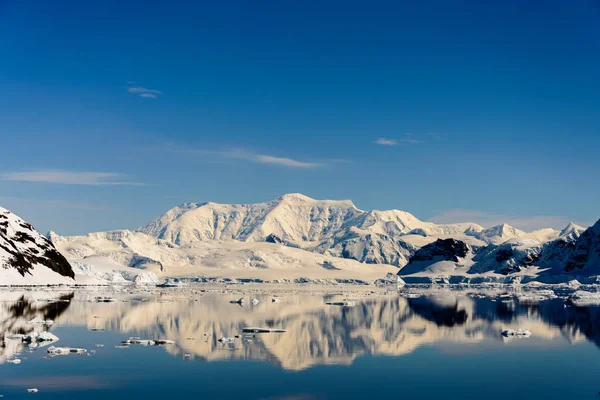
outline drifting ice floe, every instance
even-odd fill
[[[110,297],[99,296],[95,298],[95,302],[100,302],[98,303],[105,302],[117,302],[117,300],[111,297]]]
[[[288,331],[283,329],[265,328],[251,327],[247,327],[242,329],[243,334],[244,333],[284,333]]]
[[[29,335],[24,335],[21,340],[25,343],[29,343],[29,344],[33,343],[48,342],[55,342],[59,340],[59,338],[51,333],[49,332],[42,332],[40,333],[34,332]]]
[[[572,303],[577,306],[581,306],[596,305],[600,304],[600,293],[596,292],[588,292],[579,290],[575,292],[570,296],[568,300]]]
[[[515,330],[509,329],[502,331],[502,335],[505,337],[514,337],[527,338],[531,336],[531,332],[527,330],[521,329]]]
[[[327,302],[324,304],[329,305],[346,307],[353,307],[357,304],[356,303],[355,301],[341,301],[337,302]]]
[[[54,321],[50,320],[44,320],[39,317],[36,317],[31,320],[28,323],[32,325],[53,325],[54,323]]]
[[[47,349],[48,354],[53,356],[60,355],[79,354],[83,354],[87,353],[87,349],[80,348],[60,347],[59,347],[52,346]]]

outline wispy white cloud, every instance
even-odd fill
[[[415,139],[412,134],[406,134],[401,138],[397,139],[387,138],[379,138],[375,140],[375,143],[379,145],[385,146],[408,145],[412,145],[420,143],[420,140]]]
[[[450,209],[430,218],[428,221],[442,224],[462,222],[474,222],[486,228],[506,223],[522,230],[529,231],[545,228],[552,228],[560,230],[567,226],[571,221],[586,228],[592,224],[588,221],[574,221],[568,217],[564,216],[548,215],[522,216],[506,215],[490,213],[478,210],[454,209]]]
[[[212,152],[213,154],[217,154],[229,158],[240,159],[255,163],[281,166],[295,168],[315,168],[323,165],[319,163],[302,161],[290,158],[250,152],[243,150],[232,150],[230,151],[224,151]]]
[[[221,150],[186,149],[177,147],[176,151],[217,156],[222,158],[236,160],[243,160],[253,163],[271,165],[291,168],[308,169],[321,167],[326,165],[326,163],[320,162],[301,161],[296,159],[272,155],[257,153],[241,149]]]
[[[138,95],[139,97],[156,99],[159,96],[164,94],[160,90],[149,89],[136,84],[134,83],[136,82],[129,82],[129,86],[127,87],[127,91],[130,93]]]
[[[420,140],[415,139],[412,134],[408,134],[410,133],[406,134],[405,135],[402,139],[399,140],[400,143],[409,144],[416,144],[420,143]]]
[[[393,146],[398,145],[398,141],[393,139],[383,138],[378,138],[375,142],[376,144],[386,146]]]
[[[36,171],[10,172],[0,173],[0,180],[7,181],[34,182],[60,184],[75,185],[91,185],[95,186],[106,185],[119,185],[146,186],[146,184],[135,182],[127,181],[125,175],[118,173],[94,172],[81,172],[58,170],[38,170]]]

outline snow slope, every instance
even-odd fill
[[[36,231],[30,224],[6,209],[0,207],[0,285],[54,284],[73,283],[74,273],[70,265],[63,255],[59,253],[48,239]]]
[[[108,274],[120,274],[125,276],[146,271],[154,272],[160,277],[180,277],[184,276],[197,277],[249,278],[270,281],[301,278],[318,279],[354,279],[375,280],[390,272],[397,273],[397,268],[387,265],[370,265],[273,243],[211,240],[179,245],[138,232],[118,231],[92,233],[84,236],[62,237],[54,233],[51,237],[58,249],[69,258],[74,266],[87,275],[99,274],[104,277]],[[144,262],[135,262],[141,258]]]

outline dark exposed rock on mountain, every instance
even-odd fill
[[[32,276],[40,269],[48,269],[64,277],[74,278],[73,269],[64,256],[57,251],[52,243],[44,236],[40,234],[28,223],[9,211],[0,207],[0,265],[5,271],[16,270],[21,277]],[[0,274],[0,284],[3,283]]]

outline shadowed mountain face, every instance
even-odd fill
[[[74,273],[71,266],[63,255],[58,252],[50,241],[35,230],[33,226],[6,209],[0,207],[0,284],[10,284],[14,278],[7,273],[15,270],[21,277],[30,276],[40,272],[35,268],[43,269],[48,275],[46,283],[54,283],[57,278],[63,277],[74,278]],[[55,278],[53,273],[58,274]]]
[[[269,296],[257,296],[262,301],[255,306],[240,306],[228,302],[238,296],[210,294],[190,298],[162,296],[143,302],[132,301],[103,304],[91,302],[91,294],[79,293],[71,303],[39,303],[26,296],[17,298],[2,305],[1,328],[3,334],[28,332],[34,329],[25,322],[36,316],[46,319],[55,319],[57,325],[82,325],[92,329],[104,329],[123,333],[123,339],[132,336],[154,339],[160,338],[173,340],[177,343],[164,349],[181,358],[186,352],[196,358],[208,361],[228,359],[250,359],[267,361],[288,370],[298,370],[321,364],[349,364],[360,355],[400,355],[408,353],[423,345],[433,345],[451,342],[460,343],[500,342],[504,340],[500,334],[502,330],[523,328],[531,331],[535,339],[573,342],[590,341],[600,346],[600,307],[565,307],[563,300],[547,300],[533,304],[514,299],[478,298],[454,292],[440,292],[432,295],[409,298],[394,295],[358,298],[354,307],[329,306],[324,303],[339,301],[342,296],[292,295],[281,297],[279,303],[272,303]],[[222,345],[217,340],[222,337],[232,337],[241,333],[242,328],[251,326],[287,329],[285,333],[260,334],[250,338],[237,340],[235,345]],[[3,344],[4,359],[17,352]]]

